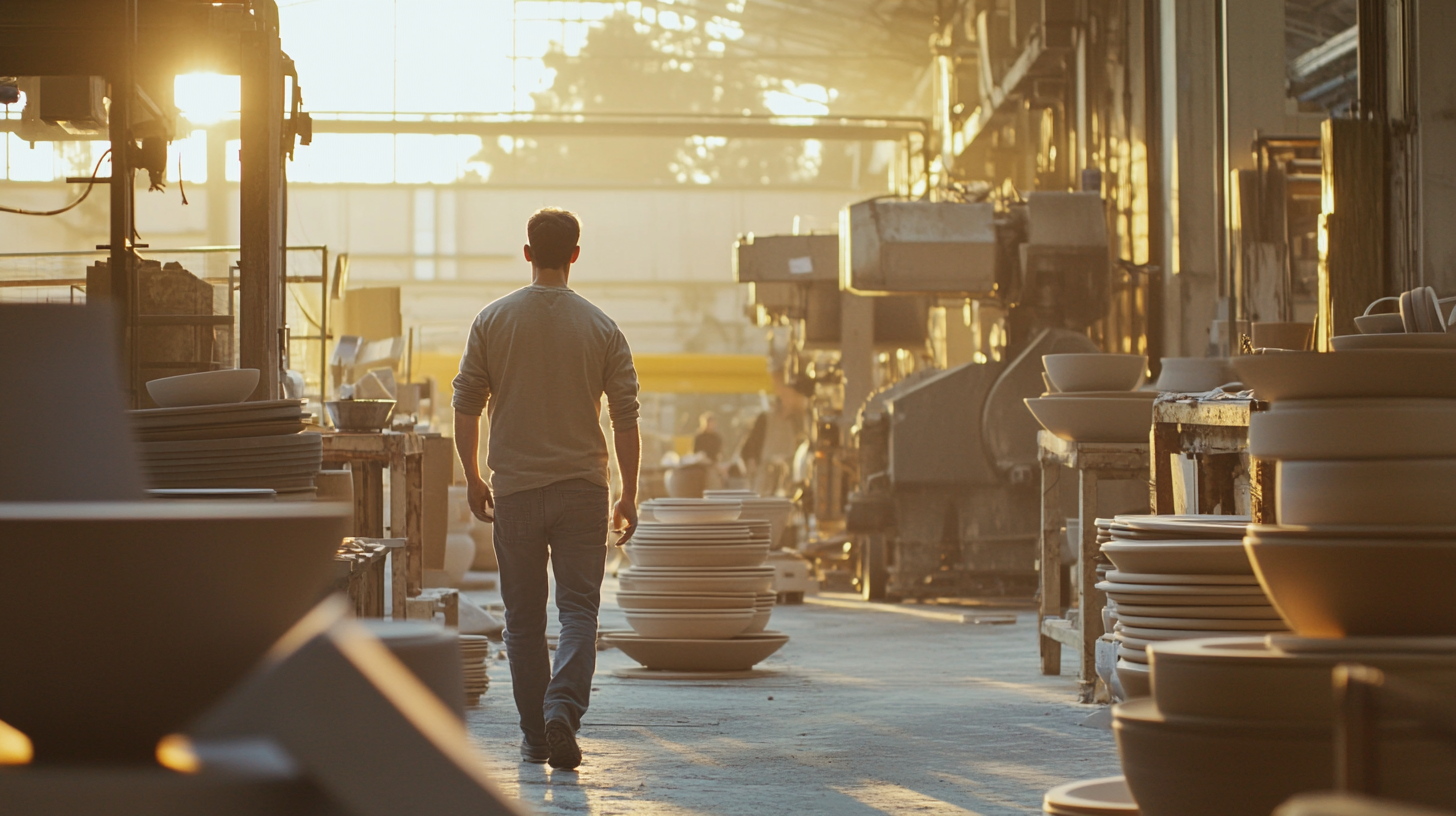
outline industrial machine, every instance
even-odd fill
[[[795,333],[798,376],[811,381],[815,396],[814,469],[808,506],[821,539],[845,540],[858,589],[869,599],[960,596],[1030,596],[1037,587],[1035,545],[1040,524],[1036,423],[1021,401],[1042,393],[1042,354],[1098,351],[1085,330],[1107,310],[1110,258],[1103,202],[1096,193],[1037,192],[1020,201],[999,203],[876,198],[845,207],[837,240],[838,280],[824,271],[831,253],[828,236],[774,236],[740,240],[734,249],[737,279],[753,284],[756,316],[788,323]],[[927,327],[936,302],[993,304],[1002,317],[1005,348],[960,365],[937,369],[929,343],[945,341],[928,332],[882,332],[886,309],[914,310],[897,321]],[[892,347],[907,350],[915,370],[889,366],[879,352]],[[854,320],[872,319],[874,344],[853,343]],[[875,378],[868,387],[852,380],[866,370]],[[874,306],[853,317],[850,311],[866,299]],[[837,357],[822,350],[839,340]]]

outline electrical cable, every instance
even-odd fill
[[[36,211],[0,206],[0,212],[23,215],[38,216],[52,216],[62,214],[74,208],[86,200],[94,187],[101,164],[112,152],[109,147],[98,160],[86,189],[76,200],[61,208],[49,211]]]

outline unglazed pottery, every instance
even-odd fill
[[[741,671],[749,669],[779,650],[789,640],[788,636],[778,632],[766,632],[740,636],[726,640],[696,639],[651,639],[629,632],[614,631],[602,633],[602,640],[650,669],[685,671]]]
[[[1456,523],[1456,458],[1443,459],[1381,459],[1338,461],[1280,461],[1277,467],[1277,515],[1282,524],[1298,525],[1451,525]]]
[[[0,718],[32,738],[36,762],[153,761],[157,739],[184,726],[243,676],[275,641],[324,596],[332,574],[333,558],[349,521],[347,506],[321,503],[143,501],[108,503],[0,503],[0,551],[7,566],[0,573],[0,614],[9,622],[1,629]],[[34,607],[37,576],[62,576],[72,602],[49,604],[42,615]]]
[[[1024,399],[1028,408],[1040,424],[1059,438],[1076,442],[1145,442],[1149,438],[1152,422],[1151,404],[1143,399],[1107,399],[1060,396]]]
[[[163,408],[171,408],[238,403],[246,399],[256,388],[260,373],[258,369],[225,369],[154,379],[146,383],[146,388],[153,401]]]
[[[752,609],[730,610],[713,609],[707,610],[678,610],[625,610],[625,615],[632,628],[644,638],[705,639],[722,640],[742,634],[752,620],[754,613]]]
[[[1101,549],[1120,572],[1149,573],[1224,574],[1253,573],[1240,539],[1228,540],[1159,542],[1155,541],[1126,542],[1114,540],[1103,544]]]
[[[660,500],[654,504],[653,513],[657,521],[669,524],[703,525],[734,521],[739,518],[742,510],[742,502],[721,500],[697,500],[696,504],[666,503]]]
[[[1161,359],[1161,373],[1156,385],[1157,390],[1161,392],[1200,393],[1214,389],[1238,379],[1230,365],[1229,358],[1200,358],[1192,357],[1170,358]]]
[[[624,549],[634,565],[645,566],[723,567],[754,566],[762,564],[768,552],[767,543],[720,546],[641,546],[627,545]]]
[[[1426,350],[1362,350],[1331,353],[1299,352],[1268,355],[1244,355],[1235,359],[1233,365],[1241,380],[1262,400],[1286,400],[1367,397],[1409,397],[1456,398],[1456,351]]]
[[[1147,665],[1119,659],[1115,668],[1120,683],[1127,698],[1130,699],[1145,698],[1151,695],[1150,671]]]
[[[686,609],[740,609],[751,610],[756,608],[756,594],[752,592],[724,593],[701,593],[681,594],[619,591],[616,596],[617,603],[623,610]]]
[[[395,400],[381,399],[354,399],[325,402],[325,406],[334,427],[339,431],[352,432],[370,432],[384,429],[387,425],[396,405]]]
[[[1055,390],[1065,393],[1101,391],[1130,391],[1136,388],[1142,380],[1147,368],[1147,359],[1144,355],[1093,353],[1089,354],[1055,354],[1043,355],[1042,359],[1046,374]]]
[[[1303,351],[1311,348],[1314,327],[1312,323],[1276,322],[1254,322],[1252,326],[1251,338],[1254,347],[1287,350]]]
[[[1250,454],[1266,460],[1342,460],[1365,459],[1456,458],[1456,400],[1420,398],[1289,400],[1274,403],[1271,410],[1253,413],[1250,418],[1248,437]]]
[[[1426,636],[1456,635],[1456,617],[1449,614],[1451,576],[1456,575],[1456,541],[1329,539],[1287,540],[1251,538],[1245,541],[1256,573],[1276,608],[1294,631],[1306,637],[1336,638],[1355,635]]]
[[[1258,583],[1251,570],[1248,574],[1163,574],[1128,572],[1112,570],[1107,573],[1107,581],[1114,583],[1192,586],[1253,586]]]
[[[1123,776],[1115,776],[1067,783],[1053,788],[1044,795],[1042,811],[1053,816],[1137,816],[1139,811]]]
[[[1456,349],[1456,333],[1426,333],[1368,334],[1345,335],[1333,337],[1331,343],[1336,351],[1375,349]]]

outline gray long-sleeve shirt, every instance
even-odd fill
[[[530,285],[489,304],[474,320],[454,387],[452,404],[457,413],[478,416],[489,404],[488,462],[496,495],[507,495],[577,478],[608,486],[608,452],[599,421],[601,398],[606,395],[613,430],[631,430],[638,423],[638,382],[628,342],[614,322],[589,301],[567,288]]]

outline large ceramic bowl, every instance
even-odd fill
[[[1362,350],[1330,353],[1301,352],[1261,355],[1245,355],[1234,359],[1233,365],[1241,381],[1254,390],[1259,399],[1272,401],[1356,397],[1407,397],[1456,398],[1456,351],[1426,350]]]
[[[1456,349],[1456,333],[1419,332],[1415,333],[1381,334],[1362,334],[1338,336],[1332,338],[1332,345],[1336,351],[1379,349]]]
[[[252,668],[271,645],[325,595],[332,574],[334,554],[349,525],[349,508],[342,504],[247,502],[0,503],[0,617],[7,622],[0,629],[0,719],[30,736],[37,762],[152,761],[158,739],[185,726]],[[37,606],[38,590],[64,586],[64,598]]]
[[[774,575],[771,569],[768,573],[749,573],[724,569],[715,573],[711,567],[686,573],[654,572],[649,568],[631,567],[620,571],[619,580],[621,588],[629,591],[680,594],[690,594],[702,592],[715,593],[760,592],[772,590],[774,582]]]
[[[1456,458],[1456,399],[1391,398],[1387,399],[1341,399],[1280,401],[1274,404],[1271,410],[1253,413],[1250,417],[1248,436],[1250,455],[1269,460]]]
[[[1076,442],[1146,442],[1150,434],[1152,422],[1151,404],[1146,400],[1061,397],[1025,399],[1025,404],[1040,424],[1059,438]]]
[[[1456,653],[1376,652],[1351,648],[1323,652],[1291,652],[1270,643],[1285,639],[1278,636],[1252,636],[1238,638],[1158,642],[1148,649],[1152,670],[1153,689],[1160,711],[1172,715],[1290,722],[1331,723],[1337,712],[1331,688],[1331,672],[1337,664],[1351,662],[1372,666],[1400,679],[1420,684],[1443,696],[1456,694]]]
[[[692,593],[684,594],[620,591],[616,595],[617,604],[625,610],[710,609],[755,609],[757,595],[753,592],[725,593]]]
[[[1446,459],[1383,459],[1324,461],[1280,461],[1277,466],[1277,517],[1284,525],[1456,525],[1456,458]]]
[[[740,636],[726,640],[698,639],[651,639],[629,632],[604,632],[602,638],[605,643],[620,649],[623,653],[650,669],[678,671],[725,672],[748,670],[780,649],[790,640],[787,635],[772,631]]]
[[[1144,355],[1092,353],[1088,354],[1055,354],[1043,355],[1042,359],[1049,381],[1059,392],[1130,391],[1137,387],[1146,372],[1147,359]]]
[[[1354,320],[1361,333],[1366,335],[1387,334],[1399,334],[1405,332],[1403,317],[1397,313],[1386,313],[1384,314],[1369,314],[1355,317]]]
[[[242,402],[253,393],[259,380],[260,373],[258,369],[225,369],[154,379],[146,383],[147,390],[152,399],[162,408],[173,408]]]
[[[624,548],[632,563],[639,566],[686,567],[748,567],[762,564],[769,550],[766,543],[751,544],[720,546],[639,546],[629,545]]]
[[[1160,361],[1161,371],[1156,387],[1159,392],[1199,393],[1209,391],[1238,379],[1227,358],[1205,358],[1183,357],[1179,358],[1164,358]]]
[[[341,431],[366,432],[381,430],[387,426],[397,401],[381,399],[352,399],[326,402],[325,406],[334,427]]]
[[[1240,539],[1201,541],[1191,540],[1172,542],[1142,541],[1136,542],[1110,541],[1101,545],[1101,551],[1111,559],[1117,570],[1134,573],[1230,574],[1253,573]]]
[[[1456,636],[1456,616],[1450,615],[1450,577],[1456,574],[1456,540],[1382,540],[1352,539],[1262,540],[1251,535],[1245,543],[1261,583],[1284,620],[1301,636],[1321,638],[1335,638],[1358,635]]]
[[[1328,724],[1272,722],[1249,719],[1216,719],[1164,715],[1152,699],[1119,704],[1113,708],[1114,732],[1124,773],[1142,816],[1267,816],[1292,794],[1333,788],[1333,733]],[[1449,772],[1456,759],[1456,750],[1439,738],[1422,735],[1407,725],[1383,726],[1377,740],[1377,770],[1382,796],[1449,809],[1456,801],[1456,776]]]
[[[1304,351],[1310,349],[1314,327],[1313,323],[1277,322],[1254,322],[1252,326],[1251,337],[1254,348],[1263,348]]]
[[[1043,797],[1043,812],[1052,816],[1114,816],[1119,813],[1128,816],[1138,816],[1137,804],[1132,798],[1124,777],[1116,776],[1067,783],[1049,790]]]
[[[720,640],[734,637],[744,632],[754,616],[754,610],[626,610],[625,615],[629,624],[643,638],[695,639],[707,639]]]

